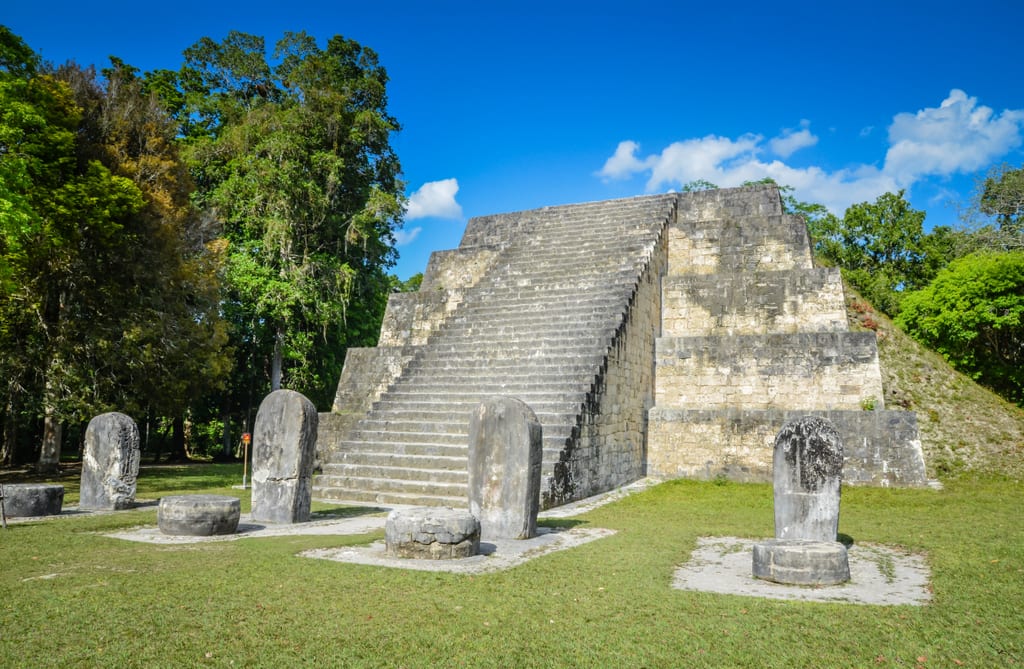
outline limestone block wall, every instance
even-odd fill
[[[666,277],[664,283],[662,328],[664,336],[758,334],[806,331],[833,331],[845,329],[846,323],[842,283],[838,269],[814,269],[736,275],[690,275]]]
[[[819,415],[835,423],[843,442],[844,454],[843,482],[848,484],[913,486],[926,484],[924,463],[915,414],[911,412],[878,410],[874,411],[815,411],[803,409],[783,410],[753,410],[734,408],[725,410],[683,409],[656,407],[650,411],[650,438],[663,446],[648,453],[649,475],[664,478],[712,479],[720,476],[739,481],[771,481],[773,444],[780,426],[791,419],[807,415]]]
[[[604,366],[588,396],[573,441],[563,452],[545,486],[542,503],[545,508],[596,494],[638,479],[646,474],[646,451],[647,411],[653,406],[654,384],[653,354],[655,341],[660,329],[661,299],[661,280],[667,264],[667,237],[662,235],[629,303],[623,323],[613,340]]]
[[[801,219],[791,216],[779,215],[741,221],[720,218],[696,221],[680,221],[670,230],[669,265],[671,274],[711,274],[719,272],[747,272],[787,270],[796,268],[810,269],[812,264],[806,228]]]
[[[739,406],[756,409],[803,407],[810,409],[859,409],[868,399],[874,407],[881,408],[883,393],[873,332],[824,332],[720,337],[663,337],[657,340],[656,355],[657,384],[656,404],[663,407],[726,408]]]
[[[765,185],[738,189],[718,189],[687,193],[680,196],[677,222],[717,220],[725,217],[748,218],[783,215],[783,210],[777,187],[770,185]]]

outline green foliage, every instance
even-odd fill
[[[337,348],[368,342],[345,331],[352,321],[379,323],[380,293],[388,292],[385,271],[395,260],[393,232],[403,215],[399,164],[388,142],[398,125],[386,111],[386,74],[373,51],[336,35],[323,50],[306,33],[287,33],[275,48],[273,67],[268,61],[263,38],[234,31],[220,44],[206,37],[185,51],[186,63],[178,78],[178,100],[185,100],[177,119],[189,146],[188,157],[196,184],[195,203],[222,221],[227,239],[225,315],[230,319],[239,360],[251,374],[240,382],[260,393],[283,384],[314,397],[333,385],[340,371]],[[166,72],[151,82],[166,89]],[[328,370],[320,364],[325,358],[333,363]]]
[[[929,243],[923,230],[924,212],[913,209],[904,198],[904,190],[896,194],[886,193],[878,197],[874,203],[864,202],[850,206],[842,219],[824,214],[809,227],[815,243],[815,251],[825,261],[841,268],[845,277],[877,308],[890,315],[899,312],[900,299],[904,291],[914,290],[927,284],[934,272],[934,264],[927,259]]]
[[[1024,229],[1024,172],[1024,168],[1012,169],[1006,165],[991,172],[984,182],[980,198],[979,209],[985,214],[995,217],[1001,230],[1010,233],[1019,238]]]
[[[708,190],[717,190],[719,187],[715,184],[703,179],[698,179],[686,183],[681,187],[681,192],[685,193],[705,191]]]
[[[1024,251],[1002,253],[978,253],[957,260],[941,271],[930,285],[905,297],[902,311],[896,322],[912,336],[940,353],[955,367],[1019,404],[1024,403]]]

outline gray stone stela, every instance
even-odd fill
[[[3,497],[4,513],[7,517],[30,517],[50,515],[59,515],[62,510],[63,499],[65,490],[63,485],[26,483],[24,484],[4,484],[0,492]]]
[[[471,415],[469,429],[469,510],[480,521],[481,537],[485,540],[504,539],[529,539],[537,534],[536,524],[539,508],[542,456],[542,427],[533,411],[520,400],[509,397],[495,397],[482,402]]]
[[[465,509],[453,509],[449,507],[421,507],[406,509],[397,509],[390,512],[385,523],[385,553],[393,557],[436,560],[465,558],[475,556],[479,550],[481,526],[478,520]]]
[[[785,213],[777,187],[760,186],[660,195],[551,207],[470,219],[458,248],[432,254],[419,291],[390,295],[376,348],[348,348],[331,412],[321,414],[317,451],[323,472],[314,479],[317,498],[417,505],[464,506],[468,497],[469,420],[477,405],[495,395],[516,397],[534,410],[542,426],[541,508],[548,508],[610,490],[643,477],[772,481],[772,442],[781,425],[794,416],[815,415],[832,420],[847,446],[843,480],[855,485],[926,486],[923,453],[914,412],[886,410],[875,332],[849,330],[839,270],[815,267],[805,221]]]
[[[837,541],[843,462],[843,445],[835,426],[826,419],[815,416],[805,416],[785,423],[775,439],[773,463],[774,473],[774,496],[775,540],[754,544],[752,570],[755,577],[781,583],[803,585],[834,585],[850,580],[850,571],[846,546]]]
[[[206,536],[231,534],[236,533],[240,518],[240,498],[218,495],[202,494],[169,496],[160,499],[157,512],[158,526],[160,533],[177,536]]]
[[[834,542],[837,538],[843,459],[843,447],[835,427],[825,419],[809,415],[786,423],[777,435],[773,452],[775,538]]]
[[[123,413],[111,412],[94,417],[90,422],[85,435],[81,477],[79,508],[85,510],[119,510],[134,506],[140,458],[140,437],[136,422]]]
[[[278,523],[304,522],[309,520],[312,490],[312,481],[318,425],[318,415],[312,402],[296,391],[279,390],[268,394],[259,407],[253,433],[252,476],[252,498],[251,511],[253,520]]]

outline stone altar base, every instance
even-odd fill
[[[5,515],[9,517],[29,517],[51,515],[59,515],[62,510],[64,491],[64,486],[51,484],[8,484],[3,486],[4,506]]]
[[[393,557],[440,560],[472,557],[478,553],[480,541],[480,522],[468,511],[442,507],[419,507],[410,509],[397,509],[389,513],[385,526],[386,555]]]
[[[842,543],[833,541],[787,540],[776,539],[754,544],[753,549],[753,577],[784,584],[817,586],[822,585],[836,585],[850,581],[850,569],[846,547]]]
[[[164,497],[160,499],[157,516],[159,528],[162,534],[181,536],[206,536],[232,534],[236,532],[240,517],[240,500],[234,497],[215,495],[181,495]]]

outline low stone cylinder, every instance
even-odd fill
[[[850,573],[847,549],[841,542],[804,541],[798,540],[781,540],[777,539],[755,544],[753,550],[753,573],[754,577],[783,584],[817,586],[842,584],[850,580]]]
[[[47,484],[6,484],[2,488],[4,512],[7,517],[30,517],[52,515],[57,515],[61,513],[65,489],[63,485]]]
[[[240,500],[235,497],[216,495],[182,495],[161,497],[158,508],[158,526],[162,534],[178,536],[206,536],[231,534],[236,533],[240,517]]]
[[[395,557],[419,559],[454,559],[474,556],[478,553],[480,540],[480,522],[467,510],[459,510],[446,507],[422,507],[410,509],[397,509],[391,512],[386,521],[385,532],[386,554]]]

